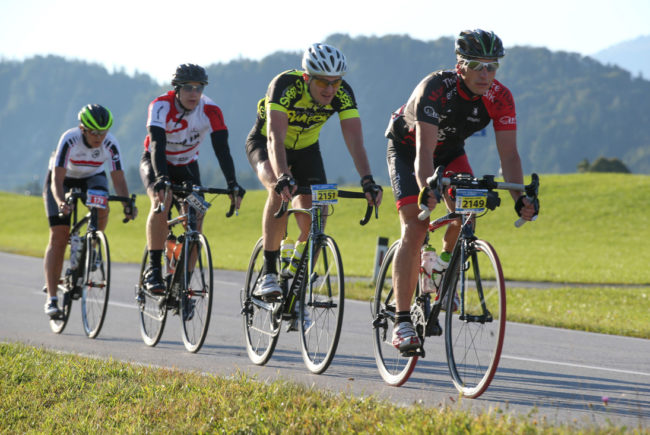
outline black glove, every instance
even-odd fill
[[[521,210],[524,206],[524,202],[523,201],[526,196],[522,194],[517,200],[514,207],[517,214],[521,217]],[[534,207],[535,212],[534,213],[535,216],[538,215],[539,210],[540,206],[538,198],[535,198],[531,200]],[[530,197],[528,200],[531,201]]]
[[[165,175],[162,175],[157,177],[153,187],[154,194],[160,191],[164,191],[169,183],[169,177]]]
[[[373,199],[374,200],[378,192],[383,190],[381,186],[376,184],[372,176],[373,175],[365,175],[361,180],[361,184],[364,193],[370,193]]]
[[[234,192],[237,191],[236,195],[242,198],[243,198],[246,192],[246,190],[235,181],[230,181],[232,182],[228,182],[228,191],[229,189],[232,193],[236,193]]]
[[[279,194],[279,196],[285,187],[289,187],[290,193],[292,189],[292,187],[296,184],[294,179],[288,174],[281,174],[281,176],[277,178],[276,184],[274,188],[275,192]]]

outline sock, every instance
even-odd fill
[[[265,274],[271,273],[278,274],[277,267],[277,262],[280,251],[279,250],[271,251],[264,250],[264,262],[262,271],[262,275],[267,275]]]
[[[156,268],[160,269],[161,265],[162,254],[163,250],[149,250],[149,264],[151,268]]]
[[[403,322],[411,322],[410,311],[398,311],[396,314],[395,321],[395,325],[396,325]]]

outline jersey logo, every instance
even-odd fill
[[[180,127],[170,130],[166,130],[167,133],[170,134],[178,132],[184,130],[188,127],[188,122],[184,119],[180,119],[180,120],[172,118],[172,121],[175,121],[174,127],[178,126]]]

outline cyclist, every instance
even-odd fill
[[[501,39],[492,32],[477,29],[461,31],[455,42],[457,62],[454,70],[436,71],[428,75],[418,84],[406,103],[393,113],[386,134],[388,139],[387,160],[393,192],[397,203],[401,226],[401,242],[395,256],[393,266],[393,280],[396,297],[396,323],[393,334],[393,345],[401,351],[417,349],[422,346],[410,320],[410,303],[418,279],[419,263],[412,260],[418,257],[428,229],[428,222],[418,220],[419,204],[432,210],[438,202],[434,193],[427,187],[426,179],[433,174],[435,166],[445,165],[445,175],[453,173],[472,173],[464,148],[464,140],[475,132],[484,128],[492,121],[496,139],[496,143],[504,178],[507,182],[523,183],[523,173],[516,138],[516,117],[514,101],[510,91],[494,78],[501,58],[505,55]],[[519,192],[511,191],[517,214],[530,221],[538,209]],[[444,237],[441,258],[443,268],[458,237],[460,222],[449,225]],[[454,204],[447,191],[443,197],[448,210],[454,210]]]
[[[246,148],[248,159],[268,193],[263,216],[264,261],[261,284],[256,288],[254,295],[262,297],[275,297],[281,295],[281,290],[278,281],[277,261],[281,242],[287,223],[287,217],[277,219],[273,215],[283,200],[290,201],[297,186],[327,183],[319,143],[319,134],[324,123],[334,114],[338,112],[343,138],[361,179],[361,183],[369,203],[379,206],[382,198],[382,190],[373,179],[363,142],[361,123],[352,88],[343,78],[347,71],[346,58],[336,47],[321,43],[314,43],[306,50],[302,58],[303,71],[289,70],[277,75],[269,84],[266,95],[258,104],[256,122],[247,139]],[[296,216],[301,233],[297,241],[306,241],[309,229],[309,221],[307,216]],[[311,196],[299,194],[297,202],[301,208],[311,207]]]
[[[144,142],[145,149],[140,162],[140,175],[151,202],[146,228],[147,245],[149,252],[149,264],[144,276],[144,284],[146,289],[154,293],[162,293],[165,289],[161,271],[161,259],[167,233],[166,212],[161,214],[159,206],[164,203],[164,210],[168,210],[171,205],[171,194],[166,187],[169,182],[180,184],[187,182],[197,185],[201,185],[198,161],[199,145],[208,133],[229,189],[233,192],[230,197],[238,210],[246,190],[236,182],[235,169],[228,142],[228,131],[221,109],[208,97],[203,94],[204,87],[208,84],[208,77],[204,68],[195,64],[181,64],[176,69],[171,82],[173,89],[151,101],[148,110],[147,127],[148,133]],[[199,232],[202,226],[202,217],[197,222]]]
[[[65,194],[72,188],[80,188],[84,192],[91,188],[108,192],[108,181],[103,167],[104,163],[110,163],[111,177],[117,196],[129,197],[129,193],[123,170],[118,141],[109,131],[113,123],[112,112],[99,104],[90,104],[83,107],[78,114],[79,125],[63,133],[49,162],[47,175],[43,193],[46,213],[50,228],[49,239],[44,258],[44,268],[47,291],[49,298],[45,306],[45,313],[50,316],[55,316],[60,313],[57,301],[57,287],[63,264],[66,245],[68,240],[71,220],[71,209],[65,200]],[[98,209],[98,229],[103,231],[107,225],[109,209]],[[125,216],[129,219],[134,219],[137,215],[137,208],[123,202]]]

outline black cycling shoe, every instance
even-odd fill
[[[150,292],[150,293],[159,295],[165,293],[166,287],[164,282],[162,276],[160,268],[149,268],[144,272],[143,283],[146,291]]]

